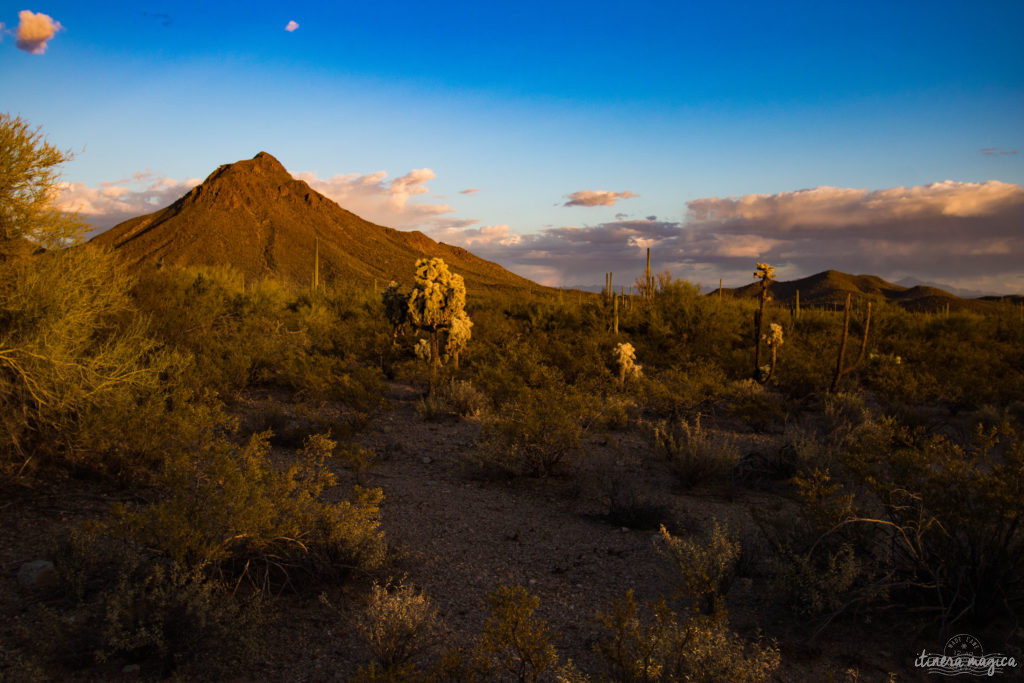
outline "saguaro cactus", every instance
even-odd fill
[[[845,358],[851,312],[851,295],[848,293],[845,305],[843,331],[840,344],[834,376],[830,388],[830,392],[836,392],[841,377],[858,367],[865,355],[871,319],[871,301],[867,305],[866,316],[860,348],[858,356],[852,365],[845,367]]]
[[[758,380],[761,376],[761,352],[762,330],[764,313],[768,299],[768,288],[771,281],[774,277],[774,267],[765,263],[757,263],[753,277],[761,280],[759,308],[754,317],[754,339],[755,343],[754,378]]]

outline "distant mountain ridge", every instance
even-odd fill
[[[788,281],[772,281],[768,292],[778,304],[794,305],[798,290],[801,306],[822,306],[843,305],[848,294],[854,297],[888,301],[914,311],[931,311],[944,310],[948,304],[950,310],[984,310],[992,304],[989,300],[961,298],[939,288],[923,285],[908,287],[892,283],[871,275],[853,275],[834,270],[828,270],[804,278]],[[761,284],[753,282],[742,287],[723,290],[737,297],[758,297]]]
[[[363,282],[411,281],[416,259],[427,257],[441,257],[472,286],[491,288],[538,288],[542,287],[464,249],[435,241],[418,231],[401,231],[371,223],[348,211],[290,175],[277,159],[263,151],[251,159],[220,166],[206,180],[168,207],[123,222],[94,237],[91,241],[110,248],[133,264],[158,263],[181,265],[231,265],[250,279],[271,275],[298,283],[311,283],[317,249],[319,253],[320,281],[352,280]]]

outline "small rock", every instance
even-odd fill
[[[30,562],[24,563],[19,570],[18,575],[18,583],[23,588],[37,590],[53,587],[59,583],[59,577],[53,563],[46,560],[38,560]]]
[[[432,458],[428,456],[425,456],[421,458],[421,462],[426,465],[428,465],[432,462]]]
[[[621,527],[621,531],[622,533],[626,533],[630,532],[630,529],[627,527]]]
[[[141,669],[140,665],[136,664],[129,664],[122,667],[122,672],[127,674],[132,673],[138,673]]]

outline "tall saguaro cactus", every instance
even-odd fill
[[[758,380],[761,376],[761,350],[763,331],[763,319],[768,297],[768,289],[771,281],[774,277],[774,267],[766,263],[757,263],[753,277],[761,280],[759,307],[754,317],[754,339],[755,343],[754,378]]]
[[[858,356],[852,365],[845,366],[845,359],[851,313],[851,295],[848,293],[845,304],[843,331],[840,344],[834,376],[830,388],[830,393],[835,393],[842,376],[857,368],[862,361],[865,355],[871,319],[871,301],[867,305],[866,316],[860,348]]]

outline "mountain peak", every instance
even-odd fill
[[[203,182],[169,207],[124,222],[93,238],[97,243],[109,246],[133,263],[156,262],[184,265],[231,265],[250,279],[269,275],[308,284],[317,256],[322,279],[379,282],[410,280],[417,258],[441,256],[470,283],[483,286],[532,287],[532,283],[466,251],[436,242],[421,233],[398,231],[365,221],[291,176],[277,158],[263,150],[253,157],[220,166]]]
[[[252,158],[253,164],[259,168],[285,171],[283,164],[272,155],[264,151],[261,151]]]

